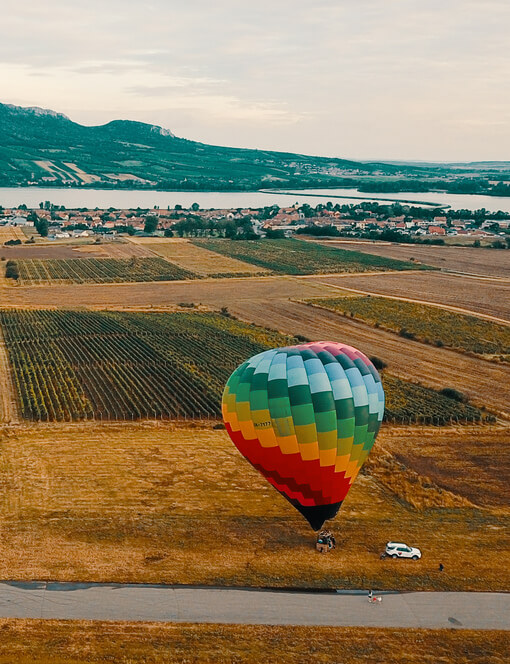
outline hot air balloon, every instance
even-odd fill
[[[384,414],[384,393],[378,372],[368,358],[355,348],[335,342],[314,342],[264,351],[246,361],[234,371],[227,382],[222,399],[223,418],[230,437],[243,456],[305,517],[314,530],[319,530],[325,521],[335,516],[373,445]]]

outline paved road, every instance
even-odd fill
[[[0,617],[140,621],[151,621],[285,625],[315,625],[431,628],[510,629],[510,594],[502,593],[437,592],[381,593],[384,601],[372,605],[368,603],[366,593],[358,591],[345,591],[318,593],[146,585],[76,584],[35,582],[1,582],[0,587]]]

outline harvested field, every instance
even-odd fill
[[[0,294],[4,306],[29,307],[61,306],[66,304],[91,308],[143,308],[172,306],[180,302],[188,302],[201,303],[217,310],[224,306],[229,306],[239,300],[278,300],[289,297],[314,297],[330,293],[334,295],[338,293],[338,289],[334,287],[330,288],[314,281],[302,280],[292,277],[283,276],[279,277],[256,277],[252,279],[227,279],[203,280],[192,282],[113,285],[62,285],[58,289],[42,286],[37,288],[23,287],[4,289]]]
[[[315,536],[301,516],[240,456],[224,430],[148,423],[140,424],[87,424],[36,425],[5,428],[1,434],[0,483],[8,489],[0,494],[0,570],[1,578],[163,583],[400,589],[506,590],[510,588],[504,557],[508,508],[480,510],[431,481],[422,482],[411,467],[403,467],[384,452],[385,439],[396,430],[383,428],[366,471],[358,477],[334,524],[338,547],[330,556],[319,556],[314,549]],[[426,554],[421,561],[380,561],[379,554],[388,539],[402,539],[422,548]],[[446,574],[437,574],[438,559],[445,565]],[[500,430],[501,444],[507,440],[507,431]],[[471,484],[470,466],[464,480]],[[436,431],[436,440],[441,442],[443,432]],[[467,440],[474,434],[468,427]]]
[[[374,328],[362,322],[326,310],[312,309],[305,304],[287,301],[252,301],[238,301],[231,308],[232,312],[244,320],[271,327],[283,332],[303,335],[311,339],[337,339],[361,349],[369,356],[376,356],[388,363],[388,371],[404,379],[418,381],[435,389],[454,388],[466,394],[475,405],[509,416],[510,392],[510,367],[463,355],[451,350],[433,347],[400,337],[391,332]]]
[[[502,250],[467,247],[436,246],[401,244],[364,241],[350,242],[346,240],[323,240],[318,243],[327,246],[333,246],[341,248],[399,260],[412,260],[443,269],[478,275],[510,278],[510,260],[507,253]],[[470,238],[472,243],[475,238]]]
[[[412,664],[447,662],[451,664],[504,664],[507,656],[507,633],[498,631],[349,628],[325,627],[230,625],[208,625],[4,619],[0,623],[0,664],[10,664],[14,660],[19,664],[81,664],[107,661],[122,664],[250,664],[292,664],[338,662],[345,664],[379,664],[384,661],[400,661]]]
[[[102,257],[123,259],[149,257],[154,257],[153,253],[141,245],[137,245],[127,242],[106,242],[99,245],[95,244],[91,245],[79,245],[73,248],[73,258],[87,257],[92,254],[97,254]]]
[[[482,355],[495,356],[510,356],[510,326],[499,324],[472,316],[468,316],[448,311],[435,307],[398,300],[371,296],[353,296],[338,298],[312,299],[308,303],[342,314],[361,319],[369,324],[388,329],[408,338],[415,338],[429,344],[445,346]]]
[[[21,240],[23,243],[27,238],[20,226],[8,226],[4,225],[0,227],[0,246],[6,242],[12,240]],[[3,246],[2,250],[6,248]]]
[[[456,428],[443,429],[438,436],[438,430],[433,428],[418,430],[394,428],[384,431],[384,446],[397,460],[438,485],[480,506],[508,508],[510,503],[508,488],[510,480],[509,430],[487,427],[472,428],[467,431]]]
[[[138,246],[143,247],[171,261],[186,270],[205,276],[250,276],[267,272],[249,263],[244,262],[214,252],[192,243],[185,239],[174,239],[170,238],[166,241],[153,241],[153,243],[144,243]]]
[[[3,302],[10,306],[59,306],[67,302],[93,308],[151,307],[168,306],[182,301],[200,303],[218,309],[241,300],[284,300],[291,298],[333,297],[342,294],[347,295],[353,290],[402,298],[410,297],[411,301],[420,300],[445,306],[461,308],[464,312],[505,318],[510,321],[510,285],[477,279],[428,272],[407,274],[347,275],[340,276],[318,275],[297,277],[285,276],[257,277],[246,279],[220,279],[189,283],[141,284],[119,285],[104,287],[96,286],[62,285],[59,289],[40,287],[35,290],[28,288],[15,288],[1,294]]]
[[[399,298],[438,304],[461,309],[468,313],[479,313],[510,321],[510,283],[479,278],[458,276],[435,272],[409,274],[353,275],[346,278],[331,276],[326,276],[320,279],[324,286],[335,286],[341,289],[352,289],[358,292],[393,296]]]
[[[218,253],[237,259],[245,261],[274,272],[279,273],[298,275],[325,273],[352,273],[374,271],[429,269],[426,266],[416,266],[412,263],[368,254],[354,251],[350,251],[294,239],[268,240],[241,240],[237,241],[217,239],[200,239],[194,241],[197,245]]]

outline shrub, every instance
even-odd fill
[[[444,396],[453,400],[457,401],[461,403],[467,403],[468,399],[466,395],[459,391],[453,388],[443,388],[439,393]]]
[[[399,336],[409,339],[413,339],[415,338],[415,334],[414,333],[409,331],[405,328],[401,328],[399,332]]]
[[[7,260],[6,268],[5,277],[8,278],[16,280],[19,278],[19,271],[17,263],[14,261],[9,260],[8,262]]]
[[[385,361],[378,357],[374,356],[369,358],[372,363],[377,370],[380,371],[384,370],[387,366],[387,364]]]

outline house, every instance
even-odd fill
[[[446,235],[446,230],[444,227],[432,225],[429,225],[427,229],[428,234],[431,235],[438,235],[442,236]]]

